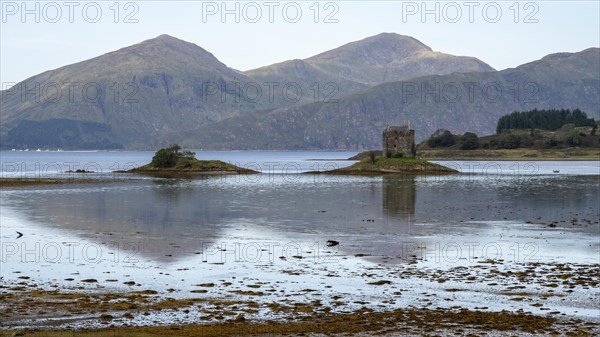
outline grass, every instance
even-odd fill
[[[373,163],[369,158],[356,163],[348,167],[328,172],[328,173],[341,174],[370,174],[393,173],[426,174],[447,173],[457,173],[457,171],[444,166],[427,161],[422,159],[410,157],[390,158],[378,157]]]
[[[149,164],[136,168],[126,172],[135,173],[201,173],[205,174],[216,173],[236,173],[247,174],[258,173],[255,171],[239,167],[219,160],[200,160],[193,158],[179,158],[173,167],[163,168],[158,168]]]
[[[419,150],[419,155],[424,158],[430,159],[451,160],[469,160],[480,159],[485,160],[489,159],[504,160],[600,160],[600,149],[594,149],[573,148],[563,149],[543,149],[521,148],[519,149],[502,149],[492,150],[484,149],[468,150],[446,149],[429,149]]]

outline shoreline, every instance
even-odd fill
[[[556,149],[552,150],[542,149],[509,149],[487,150],[480,149],[470,150],[451,150],[445,149],[441,150],[427,149],[417,149],[417,157],[425,160],[454,161],[458,160],[463,161],[529,161],[600,161],[600,149],[595,148],[589,149]],[[380,150],[363,151],[347,160],[359,160],[368,159],[369,154],[372,153],[379,157],[382,155]]]
[[[600,161],[600,157],[594,159],[594,158],[577,157],[575,158],[558,158],[560,157],[552,158],[531,158],[519,157],[509,158],[503,157],[499,158],[493,157],[454,157],[450,158],[444,157],[438,157],[435,156],[431,157],[420,157],[425,160],[444,161],[516,161],[523,162],[546,161],[592,161]]]
[[[385,158],[380,157],[371,159],[363,159],[349,166],[328,171],[319,172],[322,174],[337,175],[384,175],[397,174],[424,175],[435,175],[460,174],[460,172],[454,169],[425,160],[413,157],[407,157]],[[316,172],[308,172],[313,174]]]
[[[62,185],[85,184],[94,184],[111,183],[119,181],[115,179],[107,180],[109,179],[92,179],[80,177],[74,177],[70,178],[0,178],[0,188],[11,187],[39,186],[50,185]]]
[[[68,331],[101,337],[122,334],[129,336],[236,336],[250,334],[266,334],[273,335],[330,333],[357,336],[396,333],[415,335],[447,333],[463,335],[467,332],[485,336],[496,336],[503,333],[531,336],[551,336],[568,332],[575,336],[596,336],[600,331],[600,318],[582,312],[595,310],[594,288],[598,285],[597,272],[600,265],[575,263],[511,263],[501,260],[482,260],[470,267],[456,266],[446,269],[419,267],[410,264],[400,269],[388,266],[376,276],[365,279],[365,286],[388,294],[380,306],[373,306],[360,297],[348,296],[342,290],[326,295],[312,289],[301,290],[310,298],[287,298],[292,292],[282,297],[278,294],[269,294],[269,283],[249,284],[239,289],[228,282],[218,281],[196,284],[193,291],[179,289],[155,290],[142,285],[118,286],[122,281],[86,279],[73,280],[81,285],[43,286],[23,275],[13,280],[0,280],[0,306],[3,325],[0,329],[0,336],[15,336],[17,332],[29,336],[59,337]],[[477,306],[463,300],[473,295],[484,298],[493,298],[507,304],[501,306],[483,303]],[[429,285],[410,291],[406,288],[405,278],[419,279]],[[392,305],[411,297],[411,291],[419,292],[422,303],[410,299],[411,305]],[[528,279],[534,287],[510,286],[516,279]],[[505,284],[485,290],[476,285],[480,282]],[[582,302],[580,296],[573,292],[573,288],[591,298]],[[432,302],[431,293],[440,299]],[[453,300],[442,305],[444,298]],[[571,306],[563,307],[565,299]]]
[[[524,149],[500,150],[438,150],[424,149],[419,151],[420,157],[429,160],[465,160],[463,161],[477,160],[494,161],[492,160],[505,161],[596,161],[600,161],[600,149],[596,148],[590,149],[559,149],[555,150],[533,149],[522,148]]]
[[[360,336],[378,334],[400,333],[404,335],[427,335],[431,333],[454,334],[470,333],[484,336],[507,333],[529,336],[553,336],[560,332],[570,332],[574,336],[594,336],[600,326],[596,323],[582,322],[577,319],[559,318],[535,315],[519,312],[490,312],[462,309],[436,309],[423,307],[417,308],[398,309],[390,311],[375,311],[364,308],[342,314],[317,313],[309,317],[288,317],[288,321],[277,320],[248,321],[240,315],[231,322],[217,323],[151,326],[105,327],[79,330],[27,329],[0,330],[0,336],[18,336],[20,332],[25,336],[63,337],[67,332],[85,336],[90,334],[96,337],[105,337],[123,334],[130,336],[232,336],[253,335],[286,336],[290,334],[343,334],[347,336]],[[112,319],[107,317],[103,324],[108,325]]]
[[[166,177],[171,177],[178,178],[176,177],[195,176],[208,176],[231,175],[242,175],[261,174],[261,172],[253,171],[250,170],[246,171],[229,171],[225,170],[205,171],[181,170],[136,170],[134,171],[115,171],[112,173],[121,173],[126,174],[147,176]]]

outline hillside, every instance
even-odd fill
[[[253,112],[297,105],[315,101],[312,85],[316,82],[320,85],[317,101],[340,98],[345,93],[356,92],[392,79],[468,70],[494,70],[482,62],[471,58],[456,57],[433,52],[415,39],[393,34],[382,34],[323,53],[307,60],[291,61],[292,68],[276,65],[244,73],[228,67],[206,50],[194,44],[164,35],[84,61],[45,72],[27,79],[2,93],[2,113],[0,117],[0,147],[6,148],[119,149],[151,149],[174,142],[181,134],[221,121]],[[300,84],[302,94],[298,97],[292,92],[283,90],[286,83]],[[277,81],[273,96],[264,82]]]
[[[600,48],[591,48],[580,52],[554,54],[516,68],[496,72],[474,73],[457,73],[441,76],[427,76],[403,82],[386,83],[362,92],[344,97],[337,104],[319,103],[277,109],[229,119],[184,135],[179,142],[188,147],[200,147],[214,149],[267,149],[308,150],[331,149],[356,151],[380,148],[381,131],[388,125],[410,123],[415,132],[417,141],[424,139],[440,128],[446,128],[454,133],[475,132],[479,134],[491,134],[495,132],[496,122],[502,116],[513,111],[524,111],[534,109],[582,109],[595,119],[600,115]]]
[[[223,104],[218,95],[204,95],[205,83],[227,83],[252,81],[248,77],[218,61],[212,54],[198,46],[167,35],[162,36],[88,60],[46,72],[30,78],[3,93],[2,116],[0,122],[3,147],[34,147],[55,146],[63,148],[151,148],[166,133],[190,129],[238,115],[243,111],[252,111],[258,106],[246,102]],[[96,147],[99,141],[85,138],[85,132],[71,126],[86,121],[88,128],[102,130],[101,136],[107,147]],[[28,123],[39,129],[46,129],[45,141],[38,141],[31,129],[22,127],[22,123]],[[27,96],[24,100],[20,92],[40,86],[40,94]],[[53,94],[59,86],[62,94],[57,100]],[[49,88],[49,94],[45,94],[44,88]],[[78,84],[71,89],[70,83]]]
[[[520,158],[556,158],[597,159],[600,154],[600,133],[592,126],[577,127],[572,124],[567,124],[556,130],[530,129],[504,129],[502,133],[478,137],[472,133],[466,133],[462,135],[451,135],[446,132],[445,136],[431,137],[421,142],[417,147],[420,157],[431,158]],[[439,141],[439,137],[443,137],[444,141]]]
[[[429,47],[412,37],[391,33],[382,33],[359,41],[353,42],[303,60],[296,59],[244,72],[245,74],[260,81],[270,81],[277,82],[294,81],[307,88],[316,82],[323,85],[329,82],[337,83],[338,97],[365,89],[381,83],[399,81],[429,75],[441,75],[457,72],[478,72],[495,71],[492,67],[481,61],[472,57],[455,56],[434,51]]]
[[[4,149],[18,148],[83,149],[153,149],[172,143],[180,143],[189,148],[217,149],[340,150],[358,150],[378,148],[381,130],[390,124],[411,123],[419,141],[439,128],[447,128],[456,134],[471,130],[481,134],[491,133],[497,117],[513,111],[537,108],[579,108],[598,118],[600,102],[600,60],[598,47],[575,53],[558,53],[518,67],[497,72],[477,59],[451,56],[435,52],[415,39],[395,34],[381,34],[302,60],[290,61],[294,68],[279,64],[243,73],[228,67],[209,52],[196,45],[165,35],[88,60],[36,75],[2,92],[2,113],[0,117],[0,147]],[[271,101],[265,87],[261,100],[248,100],[249,93],[234,89],[236,85],[256,84],[271,80],[287,83],[297,81],[303,87],[319,81],[321,94],[315,104],[311,90],[305,87],[302,99],[290,102],[279,90]],[[337,102],[322,102],[330,93]],[[328,82],[336,82],[336,88],[323,86]],[[39,94],[26,94],[32,89]]]

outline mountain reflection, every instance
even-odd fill
[[[35,223],[59,230],[57,240],[80,238],[100,243],[135,244],[141,257],[159,262],[168,262],[196,255],[208,246],[214,246],[226,241],[259,242],[279,240],[281,245],[299,240],[317,242],[322,248],[327,239],[341,242],[337,248],[342,255],[362,254],[396,256],[407,254],[402,250],[407,244],[431,246],[428,237],[477,232],[482,235],[494,227],[485,221],[545,222],[570,221],[575,217],[582,219],[598,219],[597,206],[599,201],[598,180],[585,177],[515,179],[496,178],[387,176],[379,177],[343,177],[302,175],[295,177],[261,175],[246,181],[243,177],[214,177],[198,179],[176,179],[152,178],[136,181],[98,185],[77,185],[15,190],[3,198],[4,203]],[[561,198],[544,191],[561,192]]]
[[[223,219],[228,217],[227,208],[223,207],[223,199],[228,198],[213,190],[209,196],[197,185],[198,181],[183,179],[152,179],[150,184],[127,184],[120,186],[110,184],[100,188],[87,188],[74,187],[67,190],[49,189],[39,193],[29,195],[22,205],[21,211],[37,222],[67,230],[72,233],[77,233],[80,237],[114,245],[135,245],[141,255],[154,260],[166,260],[170,256],[195,253],[219,237],[219,232],[223,227],[219,226]]]

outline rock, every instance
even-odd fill
[[[328,241],[326,243],[328,247],[331,247],[339,245],[339,242],[334,240],[326,240]]]

